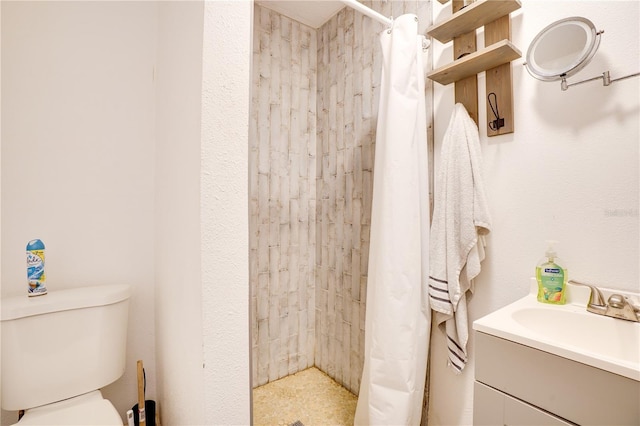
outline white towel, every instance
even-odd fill
[[[448,350],[448,365],[459,373],[464,367],[467,361],[466,345],[468,338],[468,328],[466,291],[473,291],[473,280],[481,271],[480,263],[485,257],[483,236],[490,232],[490,217],[487,206],[483,185],[481,157],[478,128],[461,103],[454,105],[454,110],[442,144],[440,167],[436,184],[435,201],[430,241],[430,261],[429,294],[430,305],[436,313],[435,319],[441,330],[446,333]]]

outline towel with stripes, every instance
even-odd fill
[[[448,365],[456,372],[461,372],[467,361],[466,345],[468,340],[467,291],[473,291],[473,281],[481,271],[480,264],[485,256],[485,243],[484,236],[490,232],[490,218],[484,190],[478,128],[462,104],[458,103],[454,107],[454,111],[443,140],[440,163],[436,184],[434,209],[430,237],[430,269],[428,283],[428,291],[431,308],[435,311],[435,322],[446,335],[448,351]]]

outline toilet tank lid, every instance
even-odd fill
[[[6,298],[2,298],[0,313],[2,322],[32,316],[68,310],[108,305],[130,298],[131,290],[130,285],[120,284],[77,288],[51,291],[44,295],[34,297],[22,296]]]

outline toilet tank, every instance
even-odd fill
[[[26,409],[62,400],[101,388],[115,381],[124,373],[127,335],[128,308],[130,289],[129,285],[109,285],[53,291],[39,297],[21,297],[3,298],[1,302],[1,360],[2,408],[6,410]]]

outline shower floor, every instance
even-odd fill
[[[304,426],[321,426],[332,425],[349,426],[353,425],[357,397],[314,366],[292,375],[253,389],[253,415],[254,425],[275,426],[288,426],[299,420]]]

